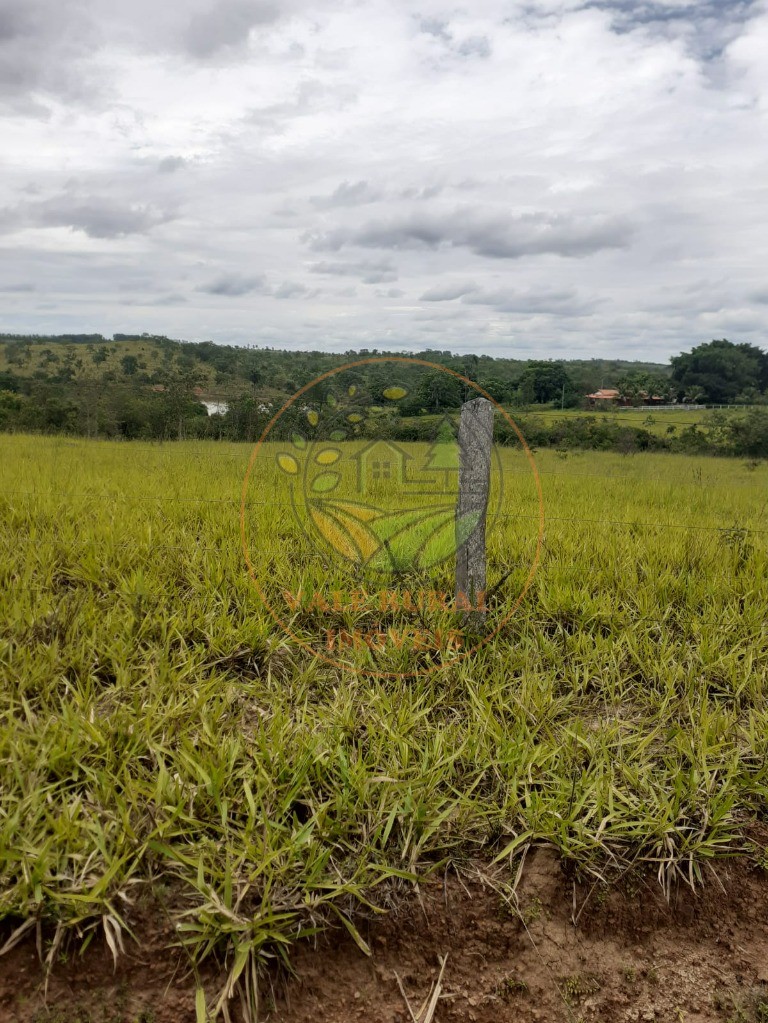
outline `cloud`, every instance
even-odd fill
[[[38,0],[3,0],[0,9],[0,106],[19,115],[47,118],[50,110],[40,98],[47,94],[83,100],[95,86],[94,68],[88,68],[88,60],[97,42],[98,32],[85,5],[76,3],[66,5]]]
[[[155,227],[174,218],[171,213],[146,204],[136,204],[105,196],[88,196],[80,197],[65,192],[49,199],[21,204],[17,206],[0,210],[0,233],[7,233],[27,228],[63,227],[82,232],[89,237],[98,239],[117,238],[149,232]]]
[[[433,302],[439,302],[452,301],[477,290],[477,285],[472,283],[454,283],[456,284],[438,285],[429,289],[420,297],[420,301]]]
[[[522,291],[504,288],[493,290],[482,290],[474,289],[462,296],[462,303],[489,306],[500,312],[511,313],[522,315],[549,315],[575,317],[589,316],[600,306],[596,299],[583,299],[575,289],[530,289]]]
[[[182,157],[177,155],[175,156],[171,155],[160,159],[157,165],[157,169],[162,173],[172,173],[187,165],[187,161]]]
[[[573,289],[536,288],[523,290],[507,287],[485,289],[472,282],[457,282],[435,286],[420,296],[420,301],[441,303],[460,300],[462,304],[477,306],[488,306],[499,312],[527,315],[550,315],[579,317],[592,314],[599,304],[596,300],[585,300]]]
[[[303,284],[299,282],[295,282],[285,281],[272,292],[275,298],[284,300],[302,297],[307,297],[310,293],[309,289]]]
[[[768,112],[768,9],[743,0],[534,0],[511,6],[504,0],[448,7],[430,0],[416,8],[378,1],[310,3],[305,0],[136,0],[120,6],[111,0],[0,0],[0,128],[4,144],[0,183],[0,278],[8,289],[35,282],[39,295],[5,290],[4,329],[57,333],[148,329],[177,336],[320,350],[442,348],[463,351],[665,358],[703,339],[725,335],[765,345],[768,317],[764,128]]]
[[[462,57],[476,57],[482,59],[488,59],[491,55],[491,45],[489,39],[484,36],[472,36],[462,41],[458,46],[456,52]]]
[[[231,297],[238,297],[254,293],[267,294],[269,289],[266,279],[263,274],[248,276],[235,273],[221,275],[208,283],[199,286],[196,290],[210,294]]]
[[[629,245],[634,230],[626,219],[616,216],[583,216],[576,214],[527,213],[516,216],[494,213],[486,209],[465,207],[441,214],[417,212],[383,221],[370,221],[358,227],[334,229],[307,237],[311,248],[316,251],[337,251],[349,245],[366,248],[413,249],[465,248],[478,255],[496,259],[518,259],[528,255],[553,254],[568,257],[582,257],[607,249],[625,248]]]
[[[59,197],[39,203],[36,211],[41,226],[61,226],[82,231],[92,238],[116,238],[134,234],[143,234],[171,219],[171,214],[144,204],[126,204],[107,197],[93,197],[80,200],[71,200],[67,197]]]
[[[463,58],[473,58],[487,59],[491,56],[492,48],[491,43],[486,35],[470,35],[457,42],[455,32],[451,30],[450,22],[442,18],[428,17],[420,20],[418,26],[419,32],[430,37],[442,46],[446,53]]]
[[[447,44],[451,42],[452,36],[449,30],[447,21],[437,18],[423,18],[419,24],[419,31],[442,41]]]
[[[17,283],[0,283],[0,293],[29,293],[34,292],[38,289],[35,284],[27,282],[21,282]]]
[[[696,0],[695,4],[686,0],[603,0],[589,0],[585,7],[608,13],[615,31],[625,33],[641,30],[667,39],[681,39],[690,50],[706,61],[720,56],[728,44],[740,34],[745,22],[760,12],[760,0]]]
[[[339,84],[324,81],[318,77],[306,77],[295,87],[287,98],[257,106],[249,105],[241,119],[246,126],[257,126],[268,133],[283,134],[293,121],[323,114],[335,114],[355,104],[359,92],[353,84]]]
[[[399,195],[399,198],[414,200],[428,200],[439,196],[445,189],[445,185],[439,184],[433,184],[417,187],[412,186],[402,190]]]
[[[280,17],[279,8],[271,3],[254,0],[221,0],[192,17],[182,36],[182,43],[187,53],[195,58],[204,60],[219,55],[222,51],[242,49],[247,45],[251,30],[258,26],[270,25]]]
[[[355,262],[330,262],[326,261],[310,264],[309,268],[311,273],[338,276],[352,276],[360,278],[363,283],[372,284],[395,282],[398,278],[397,268],[388,260],[375,261],[371,260],[364,260]]]
[[[366,181],[360,181],[352,183],[344,180],[329,196],[313,196],[311,200],[312,204],[321,209],[330,209],[336,207],[346,207],[367,204],[377,201],[383,197],[383,193],[379,190],[374,188]]]

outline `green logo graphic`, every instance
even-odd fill
[[[357,389],[352,385],[343,397],[330,394],[320,408],[307,408],[301,425],[276,457],[277,467],[290,478],[294,512],[302,523],[311,526],[315,541],[353,565],[378,572],[397,573],[428,570],[451,557],[476,529],[480,516],[477,512],[456,517],[460,461],[457,414],[423,418],[432,434],[431,440],[409,445],[409,450],[385,434],[393,412],[408,393],[404,387],[391,387],[383,392],[388,405],[361,407],[356,403]]]

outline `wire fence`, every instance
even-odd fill
[[[565,525],[584,525],[627,529],[631,531],[640,530],[661,532],[672,531],[686,531],[716,534],[735,539],[740,537],[768,535],[768,528],[743,526],[736,522],[715,525],[711,524],[660,522],[585,517],[581,516],[563,516],[549,515],[545,513],[543,517],[543,524],[545,528],[548,523],[557,523]],[[542,522],[542,515],[534,513],[515,513],[488,517],[490,535],[496,526],[505,523],[526,521],[535,525]],[[149,540],[152,550],[188,550],[207,551],[221,553],[222,548],[201,546],[192,537],[187,545],[164,545]],[[10,538],[12,544],[25,543],[41,543],[40,537],[21,536],[17,535]],[[260,507],[293,508],[289,503],[264,502]],[[138,543],[130,544],[117,543],[116,547],[131,546],[138,548]],[[239,519],[232,519],[235,523],[239,526]],[[51,542],[57,542],[54,536]]]
[[[131,494],[59,488],[54,495],[49,489],[33,488],[21,490],[6,489],[0,492],[0,498],[11,504],[11,499],[22,497],[49,501],[53,496],[60,502],[85,498],[95,502],[118,502],[123,505],[169,504],[229,506],[238,512],[241,507],[250,510],[261,508],[296,509],[296,501],[271,498],[267,500],[246,496],[244,501],[240,492],[229,497],[213,498],[195,496]],[[549,514],[545,508],[544,521],[651,530],[686,530],[729,533],[736,531],[749,534],[768,534],[768,528],[742,525],[737,521],[723,522],[716,524],[646,521],[588,516],[561,516]],[[571,473],[548,471],[538,475],[560,480],[591,479],[607,480],[614,482],[645,484],[650,483],[676,488],[683,486],[706,492],[706,485],[703,480],[672,480],[662,477],[640,477],[625,475],[593,473]],[[493,524],[524,519],[539,520],[539,513],[507,513],[498,514],[489,513],[489,521]],[[455,500],[458,496],[458,490],[430,490],[426,496],[435,499],[445,498]],[[728,485],[767,492],[764,484],[729,480]],[[768,509],[768,496],[762,506],[751,513],[751,517],[761,519]],[[504,470],[502,475],[530,477],[530,470]]]
[[[247,570],[240,547],[239,526],[240,496],[216,498],[184,497],[177,495],[120,495],[84,490],[61,490],[52,495],[49,490],[35,488],[27,490],[5,490],[0,495],[8,503],[17,497],[64,501],[74,498],[142,505],[149,503],[228,506],[232,508],[232,533],[216,544],[202,543],[195,537],[178,544],[157,542],[150,537],[114,541],[108,536],[99,538],[81,534],[73,538],[60,539],[58,535],[24,535],[17,531],[0,534],[0,543],[9,550],[50,549],[66,559],[78,550],[91,549],[107,555],[115,551],[129,551],[146,559],[147,552],[211,554],[221,559],[235,556],[242,564],[243,575]],[[549,616],[543,615],[541,607],[531,612],[522,607],[504,626],[506,630],[529,627],[561,634],[598,627],[604,622],[621,629],[626,624],[649,624],[663,628],[726,629],[732,626],[744,634],[746,610],[741,606],[737,617],[733,617],[735,605],[732,601],[723,605],[718,617],[692,615],[692,606],[670,606],[661,614],[648,615],[625,601],[608,611],[554,608]],[[544,525],[557,524],[565,527],[622,529],[655,533],[672,531],[718,534],[728,541],[739,542],[750,536],[768,536],[768,527],[743,526],[733,522],[696,523],[548,514],[545,509]],[[359,583],[366,576],[359,565],[318,549],[306,533],[296,532],[303,545],[296,549],[300,564],[295,567],[298,572],[309,571],[309,561],[337,574],[346,573]],[[659,482],[673,486],[684,485],[702,487],[700,482],[609,474],[551,472],[551,476],[567,479],[606,479],[619,482]],[[489,517],[490,536],[494,526],[504,523],[529,523],[534,527],[528,539],[533,544],[540,520],[539,512],[506,513]],[[245,510],[274,509],[280,512],[296,507],[293,501],[247,499]],[[268,574],[278,552],[273,548],[264,552],[262,570],[270,586],[273,581]],[[753,626],[760,636],[768,632],[768,623],[762,619]],[[761,518],[768,507],[767,498],[757,515]],[[457,491],[442,491],[443,496],[455,498]],[[281,524],[280,544],[288,539]],[[732,598],[737,602],[742,599],[735,593]],[[761,490],[758,484],[744,483]]]

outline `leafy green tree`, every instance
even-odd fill
[[[511,395],[510,388],[506,382],[498,377],[494,376],[479,381],[480,386],[497,402],[501,402],[508,401]]]
[[[139,367],[139,361],[137,357],[133,355],[124,355],[120,361],[122,369],[126,376],[131,376],[135,375]]]
[[[665,400],[671,400],[675,392],[675,387],[669,378],[657,373],[642,371],[633,371],[623,374],[616,378],[615,385],[622,396],[641,404],[646,397],[658,396]]]
[[[518,393],[521,398],[530,398],[524,404],[536,403],[541,404],[561,401],[565,393],[573,390],[571,379],[562,362],[550,361],[532,361],[526,368],[518,381]]]
[[[725,339],[719,339],[697,346],[687,353],[682,353],[671,360],[672,376],[680,399],[691,401],[693,395],[698,394],[708,402],[725,404],[733,402],[739,395],[751,388],[764,392],[768,389],[768,353],[753,345],[746,343],[735,344]]]
[[[459,407],[462,402],[463,391],[462,382],[446,373],[438,372],[425,375],[421,380],[417,389],[417,395],[424,407],[431,411],[437,412],[443,409],[454,409]]]
[[[733,453],[739,456],[747,456],[757,458],[768,458],[768,409],[752,409],[744,416],[731,414],[727,425],[728,437]]]

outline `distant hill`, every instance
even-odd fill
[[[73,434],[102,438],[147,439],[202,438],[254,442],[291,395],[323,374],[330,374],[305,400],[291,405],[272,430],[271,437],[293,437],[320,404],[335,406],[343,397],[346,417],[363,436],[385,436],[404,441],[425,439],[435,420],[455,409],[475,392],[459,378],[413,362],[410,352],[399,364],[394,353],[361,350],[337,354],[185,342],[160,336],[116,334],[111,340],[98,335],[25,336],[0,334],[0,430]],[[531,445],[622,451],[661,450],[768,457],[768,416],[760,409],[711,424],[635,422],[590,410],[585,396],[600,387],[620,386],[628,393],[669,393],[674,389],[668,365],[620,360],[521,360],[435,350],[417,353],[414,358],[443,367],[482,386],[495,399],[510,408]],[[497,416],[496,429],[501,442],[516,441]],[[333,371],[353,362],[360,364],[335,375]]]
[[[0,374],[61,384],[94,380],[106,385],[118,383],[139,386],[163,384],[171,373],[194,376],[207,397],[222,399],[246,393],[265,399],[288,395],[321,374],[357,359],[395,354],[373,350],[350,351],[344,354],[229,346],[209,342],[191,343],[154,335],[115,334],[113,338],[81,334],[47,336],[0,334]],[[434,350],[415,353],[416,357],[445,366],[478,381],[482,385],[492,380],[511,392],[531,360],[453,354],[449,351]],[[581,395],[601,386],[611,386],[620,375],[638,371],[669,373],[669,367],[657,363],[599,359],[560,360],[572,382],[574,392]]]

